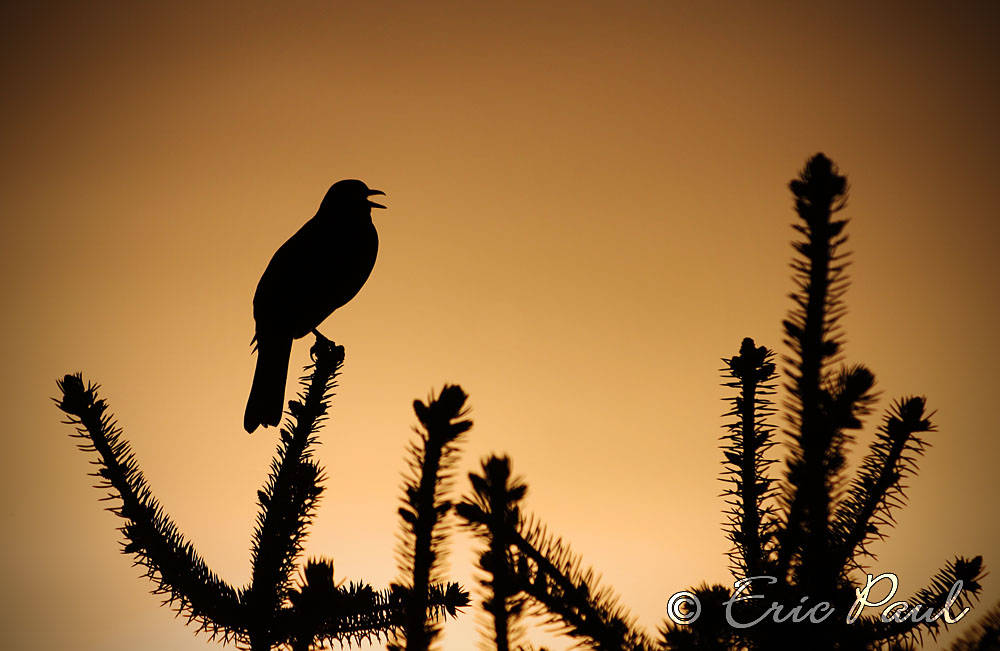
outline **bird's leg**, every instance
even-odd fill
[[[330,340],[320,333],[317,328],[313,328],[311,332],[314,334],[317,339],[317,341],[320,341],[329,342]]]

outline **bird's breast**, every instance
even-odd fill
[[[361,289],[368,279],[376,262],[378,247],[378,236],[375,227],[370,223],[364,228],[343,229],[330,238],[320,259],[320,274],[326,285],[317,292],[326,295],[331,312],[351,300]]]

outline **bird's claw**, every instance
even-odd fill
[[[331,340],[327,338],[318,331],[318,329],[313,329],[312,332],[316,337],[316,341],[310,349],[310,354],[314,362],[318,355],[331,352],[337,346]]]

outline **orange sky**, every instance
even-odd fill
[[[414,399],[452,381],[470,392],[475,426],[466,445],[462,474],[490,452],[507,451],[531,488],[526,506],[572,543],[651,631],[662,620],[668,595],[704,580],[727,581],[718,442],[724,407],[717,369],[747,335],[782,352],[780,323],[789,306],[792,205],[786,185],[815,151],[831,155],[852,182],[849,234],[854,260],[846,321],[848,359],[874,369],[885,399],[926,393],[939,427],[875,569],[899,574],[902,593],[913,594],[952,556],[983,554],[990,569],[980,613],[999,600],[1000,528],[994,517],[1000,430],[989,410],[1000,390],[996,323],[1000,313],[997,188],[996,4],[899,3],[905,10],[809,3],[571,3],[558,4],[366,3],[350,8],[321,3],[135,8],[130,3],[3,10],[0,265],[6,454],[0,463],[4,535],[0,616],[10,649],[202,649],[208,643],[159,604],[118,549],[117,519],[101,510],[86,463],[49,400],[61,375],[79,370],[101,384],[159,499],[209,564],[233,585],[247,583],[255,501],[275,444],[273,429],[247,437],[240,423],[253,368],[251,298],[269,255],[314,212],[330,182],[357,177],[389,195],[375,219],[382,239],[379,260],[365,289],[321,329],[348,350],[345,369],[319,454],[330,478],[306,552],[335,558],[338,576],[384,586],[395,578],[396,510]],[[468,650],[478,639],[472,612],[446,626],[445,651]],[[450,574],[472,588],[470,541],[455,535]],[[290,375],[305,363],[308,342],[297,343]]]

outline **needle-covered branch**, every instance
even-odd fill
[[[345,586],[338,585],[334,580],[332,561],[318,560],[308,562],[303,570],[303,584],[289,594],[292,608],[285,610],[283,637],[294,649],[309,650],[311,644],[356,643],[389,640],[394,632],[401,630],[406,621],[406,610],[409,599],[408,591],[398,586],[386,590],[376,591],[369,584],[352,582]],[[447,616],[455,617],[459,609],[469,605],[469,595],[454,582],[446,585],[434,584],[429,587],[427,595],[427,617],[442,619]]]
[[[969,631],[949,647],[949,651],[995,651],[1000,648],[1000,603],[997,603],[984,615],[978,619],[973,629]]]
[[[145,576],[154,582],[153,594],[164,595],[165,602],[203,630],[226,641],[247,641],[249,623],[241,606],[237,591],[213,573],[188,541],[181,534],[154,496],[139,467],[130,445],[108,409],[106,401],[98,397],[98,384],[85,384],[80,374],[66,376],[57,383],[63,396],[56,401],[60,409],[68,415],[68,424],[75,425],[80,449],[98,455],[94,462],[99,468],[91,475],[98,478],[97,488],[107,491],[106,500],[120,500],[107,509],[126,521],[119,530],[124,536],[123,552],[134,556],[136,564],[145,567]]]
[[[414,401],[414,409],[422,429],[415,429],[418,438],[410,445],[410,475],[405,479],[403,503],[398,512],[402,520],[402,533],[399,554],[407,605],[405,621],[398,641],[389,647],[417,651],[427,651],[439,632],[433,619],[428,618],[428,588],[438,579],[446,551],[445,544],[448,528],[444,520],[451,508],[451,502],[446,499],[452,483],[452,469],[457,459],[461,437],[472,427],[465,404],[468,397],[459,386],[446,385],[437,398],[432,398],[428,402]]]
[[[524,609],[525,598],[518,587],[513,574],[512,535],[520,519],[520,510],[518,504],[527,492],[527,487],[521,480],[512,477],[511,463],[508,457],[491,456],[482,462],[481,474],[469,473],[473,491],[469,498],[456,506],[456,512],[486,544],[479,558],[479,566],[485,575],[480,582],[487,593],[482,605],[492,619],[496,651],[509,651],[520,635],[519,619]]]
[[[810,159],[798,178],[789,184],[795,199],[795,209],[801,221],[793,226],[803,239],[792,244],[799,256],[792,262],[797,290],[792,295],[794,306],[784,324],[786,342],[793,354],[785,360],[790,364],[789,382],[792,453],[788,461],[785,521],[778,535],[780,545],[777,571],[782,578],[793,568],[796,572],[795,581],[816,595],[832,590],[834,578],[827,567],[831,497],[843,457],[838,447],[837,430],[820,408],[828,399],[824,389],[827,367],[839,354],[841,343],[837,324],[844,312],[840,299],[846,287],[845,263],[837,248],[847,240],[842,233],[847,221],[832,219],[846,204],[847,182],[827,156],[818,153]]]
[[[855,648],[864,648],[887,643],[904,644],[922,644],[925,632],[935,640],[942,631],[964,620],[975,603],[982,588],[981,582],[985,574],[981,556],[970,559],[959,557],[949,563],[935,575],[928,586],[918,591],[912,598],[906,599],[901,607],[886,606],[890,611],[882,610],[877,616],[868,616],[861,622],[857,622],[853,631],[856,635]]]
[[[80,376],[66,376],[59,384],[63,397],[57,403],[76,427],[81,449],[97,453],[99,487],[108,490],[108,499],[121,499],[121,505],[109,509],[127,521],[121,529],[125,538],[125,552],[133,554],[155,584],[154,591],[214,637],[260,651],[283,647],[304,651],[317,645],[385,638],[406,626],[412,613],[413,590],[397,586],[380,592],[361,582],[342,587],[334,583],[332,561],[316,561],[306,565],[301,583],[295,587],[293,574],[322,489],[323,472],[313,459],[313,449],[344,359],[344,349],[319,336],[311,351],[313,360],[301,380],[301,392],[289,405],[289,417],[281,431],[279,444],[267,481],[258,494],[260,508],[252,543],[252,584],[238,592],[216,576],[181,535],[154,498],[129,447],[94,385],[85,386]],[[440,619],[469,604],[469,596],[456,584],[425,583],[419,595],[425,618]],[[458,433],[467,429],[467,423],[449,424],[441,444],[440,409],[433,407],[422,420],[429,431],[437,432],[437,454],[447,456]],[[457,387],[448,389],[444,403],[454,405]],[[442,515],[442,504],[432,500],[431,505]],[[438,470],[448,466],[439,459],[435,463]]]
[[[918,434],[935,430],[925,411],[925,398],[915,397],[897,402],[886,416],[844,500],[839,505],[835,522],[841,529],[838,536],[840,541],[839,558],[846,571],[852,567],[861,568],[859,556],[875,557],[867,548],[867,543],[886,538],[885,532],[894,522],[892,512],[905,503],[903,480],[916,472],[916,461],[928,446]]]
[[[561,624],[571,636],[582,638],[599,651],[650,651],[655,647],[645,634],[636,627],[635,620],[618,601],[618,597],[610,587],[599,586],[599,578],[593,570],[582,566],[581,558],[573,553],[568,544],[548,533],[540,522],[522,518],[511,538],[516,551],[513,566],[515,579],[519,587],[540,605],[553,622]]]
[[[491,457],[484,462],[482,475],[470,474],[473,491],[471,497],[457,507],[459,515],[485,541],[487,549],[479,560],[488,577],[484,583],[492,593],[484,604],[494,619],[498,651],[503,643],[509,644],[510,625],[521,610],[520,595],[527,595],[539,608],[539,613],[564,628],[570,636],[580,638],[593,648],[605,651],[642,651],[654,649],[653,644],[635,625],[634,620],[618,602],[612,590],[598,585],[599,579],[592,570],[582,568],[581,560],[559,539],[548,535],[541,524],[522,516],[518,504],[528,489],[521,480],[512,480],[509,458]]]
[[[744,338],[738,356],[723,360],[727,367],[724,371],[730,380],[725,386],[739,390],[739,394],[729,399],[733,408],[723,416],[736,419],[726,424],[728,432],[723,436],[724,468],[724,479],[728,484],[723,494],[726,498],[728,520],[727,533],[734,547],[729,554],[734,570],[745,576],[763,575],[767,559],[766,549],[771,533],[767,520],[772,514],[771,506],[765,503],[773,497],[774,488],[766,470],[774,462],[765,455],[774,444],[773,437],[774,427],[766,420],[776,412],[769,397],[774,395],[775,366],[773,362],[774,353],[765,347],[756,347],[752,339]]]
[[[270,475],[262,490],[258,492],[259,510],[251,548],[253,568],[252,583],[240,598],[249,610],[253,649],[269,649],[280,640],[278,619],[291,589],[293,570],[322,491],[323,472],[312,459],[312,447],[317,441],[316,435],[326,415],[336,380],[344,361],[344,349],[319,336],[311,350],[313,361],[300,381],[302,387],[297,400],[289,403],[290,418],[282,427],[276,456],[272,459]]]

